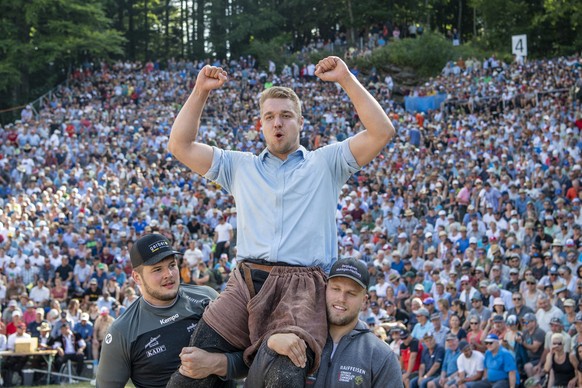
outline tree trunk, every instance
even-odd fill
[[[473,37],[476,38],[477,36],[477,29],[476,22],[477,24],[476,13],[476,7],[477,6],[473,7]]]
[[[118,3],[118,12],[117,29],[120,31],[125,31],[124,25],[123,23],[125,11],[126,3],[124,0],[119,0]]]
[[[164,57],[168,60],[171,41],[170,40],[170,25],[169,27],[170,21],[170,0],[166,0],[165,7],[165,18],[164,22],[165,38],[165,47],[164,49],[165,53]]]
[[[426,20],[426,30],[429,31],[431,30],[431,26],[430,28],[431,22],[431,13],[429,9],[429,0],[425,0],[425,4]]]
[[[136,56],[135,49],[136,48],[135,33],[134,17],[133,8],[133,0],[128,0],[127,4],[128,6],[128,40],[129,44],[128,51],[130,60],[135,60],[135,54]]]
[[[352,45],[357,42],[356,41],[354,26],[354,18],[352,8],[351,0],[347,0],[347,7],[348,15],[350,23],[349,32],[349,40],[351,45]]]
[[[186,9],[186,4],[185,0],[180,0],[180,20],[179,24],[180,28],[180,44],[179,42],[180,48],[181,58],[185,58],[185,38],[189,40],[190,38],[184,31],[184,25],[186,21],[185,15]]]
[[[199,58],[204,58],[205,54],[204,21],[204,0],[196,0],[192,3],[195,8],[192,13],[192,17],[195,22],[192,28],[192,34],[193,38],[192,41],[193,45],[191,53],[195,56]]]
[[[462,23],[462,15],[463,1],[461,0],[459,0],[458,20],[458,24],[457,31],[459,35],[459,40],[461,40],[461,31]]]
[[[148,61],[150,59],[149,56],[149,35],[148,8],[148,0],[144,0],[144,35],[145,33],[144,42],[144,61]]]

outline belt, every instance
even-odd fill
[[[273,266],[274,265],[260,264],[247,261],[243,261],[240,265],[245,266],[251,269],[265,271],[265,272],[269,272],[272,270]]]
[[[255,288],[253,284],[251,270],[258,270],[266,272],[271,272],[273,265],[262,264],[250,262],[245,260],[239,264],[239,268],[244,274],[244,279],[252,299],[256,295]]]

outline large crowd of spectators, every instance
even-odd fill
[[[582,311],[577,313],[582,294],[582,216],[580,205],[582,107],[576,93],[547,90],[572,89],[581,78],[582,58],[575,57],[506,64],[493,58],[454,62],[439,76],[412,90],[415,97],[443,93],[468,103],[446,103],[441,110],[411,114],[391,99],[392,79],[362,79],[392,119],[398,135],[377,158],[343,185],[337,207],[339,257],[355,257],[366,262],[373,279],[369,302],[360,315],[401,355],[406,384],[426,386],[431,378],[457,376],[456,360],[465,349],[478,353],[500,346],[509,352],[520,375],[544,377],[547,358],[564,356],[551,345],[562,341],[567,359],[579,360],[578,333],[582,333]],[[24,324],[26,333],[41,337],[41,325],[57,337],[64,323],[85,340],[84,357],[97,360],[106,327],[140,295],[132,277],[128,251],[139,236],[155,231],[166,234],[184,255],[180,265],[183,282],[223,288],[236,258],[237,212],[233,197],[178,163],[165,149],[173,119],[192,88],[196,74],[208,60],[191,62],[94,64],[81,69],[37,112],[25,107],[19,121],[3,126],[0,135],[0,299],[3,309],[0,325],[0,346]],[[210,96],[199,133],[200,140],[223,148],[259,153],[264,147],[259,118],[258,97],[264,88],[274,84],[292,87],[302,99],[305,122],[300,143],[312,150],[345,139],[362,129],[357,114],[338,85],[322,83],[313,76],[314,65],[307,62],[303,68],[257,69],[253,57],[219,63],[229,72],[229,82]],[[478,101],[501,96],[503,102],[484,107]],[[437,364],[427,364],[436,348],[442,356]]]

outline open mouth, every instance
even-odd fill
[[[336,310],[344,312],[348,310],[347,309],[341,306],[335,305],[333,305],[333,308]]]

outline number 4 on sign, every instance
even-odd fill
[[[514,54],[518,56],[525,57],[527,56],[527,36],[525,35],[514,35],[516,36],[512,36],[512,54]]]

